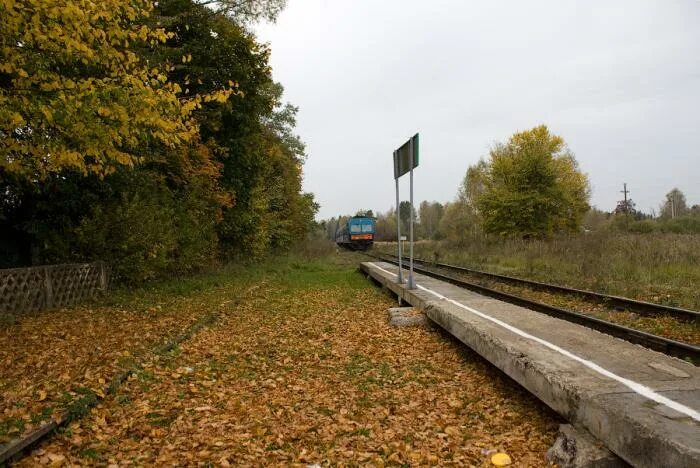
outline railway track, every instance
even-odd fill
[[[620,296],[611,295],[573,288],[488,272],[450,264],[432,262],[414,258],[414,262],[419,264],[466,274],[479,276],[485,278],[554,293],[563,293],[578,297],[622,310],[631,310],[641,315],[654,316],[661,314],[665,314],[681,320],[692,321],[700,319],[700,312],[692,310],[660,304],[637,300]],[[396,255],[384,254],[395,259]],[[403,257],[406,262],[409,258]]]
[[[698,312],[620,297],[601,294],[506,276],[483,272],[453,265],[435,264],[421,260],[414,259],[414,263],[424,266],[414,266],[414,271],[474,291],[478,293],[521,306],[594,329],[602,332],[693,363],[700,366],[700,347],[642,331],[571,310],[562,308],[502,291],[433,270],[436,269],[445,269],[461,273],[482,274],[486,277],[548,291],[575,295],[618,307],[632,308],[639,307],[638,311],[647,315],[654,314],[668,314],[683,320],[697,320],[700,316]],[[366,256],[398,265],[397,256],[380,256],[364,252]],[[426,264],[435,268],[431,269],[425,268]]]

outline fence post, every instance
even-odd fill
[[[53,307],[53,294],[51,272],[51,267],[45,267],[44,270],[45,275],[44,276],[45,301],[45,306],[48,310]]]
[[[107,276],[105,262],[100,260],[99,264],[100,270],[100,274],[99,278],[100,288],[102,291],[106,291],[107,285]]]

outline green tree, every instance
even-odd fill
[[[297,108],[282,101],[283,87],[273,81],[269,64],[269,47],[257,42],[253,34],[221,12],[217,13],[189,0],[162,0],[156,10],[156,20],[166,25],[172,34],[164,46],[154,51],[153,61],[168,62],[180,56],[192,56],[192,61],[172,71],[169,78],[190,93],[207,93],[225,83],[232,82],[237,92],[226,102],[206,102],[196,114],[203,140],[213,147],[216,159],[221,165],[220,185],[233,198],[233,204],[224,211],[222,220],[217,227],[222,249],[229,255],[245,254],[258,257],[272,249],[289,248],[292,243],[305,239],[305,233],[312,224],[315,202],[301,191],[301,169],[305,159],[305,146],[294,132]]]
[[[639,213],[636,209],[636,204],[630,197],[625,200],[619,200],[614,211],[615,214],[628,215],[636,216]]]
[[[335,236],[338,229],[338,220],[334,217],[331,218],[325,221],[326,237],[327,239],[331,240],[335,240]]]
[[[130,166],[150,159],[151,151],[143,151],[155,143],[171,149],[197,139],[198,130],[190,114],[205,100],[226,100],[231,92],[224,84],[209,96],[182,96],[181,88],[167,79],[168,63],[154,68],[140,58],[138,51],[143,48],[156,48],[170,36],[162,28],[145,25],[143,21],[152,12],[152,2],[148,0],[107,0],[96,2],[77,0],[67,0],[58,4],[52,0],[27,0],[22,2],[0,1],[0,148],[0,171],[19,173],[32,180],[67,168],[82,173],[108,174],[120,166]],[[177,61],[188,62],[191,56],[180,56]]]
[[[584,215],[582,222],[583,227],[587,230],[592,231],[598,231],[604,228],[608,222],[611,215],[598,209],[594,207],[590,207],[592,208]]]
[[[255,22],[263,20],[270,21],[275,21],[277,17],[286,6],[287,0],[206,0],[198,2],[200,5],[205,6],[220,14],[228,16],[239,22],[246,23]]]
[[[460,187],[458,193],[458,200],[465,204],[473,210],[478,211],[477,202],[478,198],[483,194],[486,189],[486,184],[489,167],[484,159],[480,159],[477,164],[469,167]]]
[[[414,221],[415,223],[416,217],[415,207],[411,211],[411,205],[409,201],[401,201],[399,205],[399,218],[402,224],[402,231],[406,234],[410,221],[411,213],[413,210]]]
[[[433,239],[437,235],[439,227],[444,211],[443,205],[438,202],[432,202],[423,201],[419,206],[420,232],[422,237],[426,239]]]
[[[685,194],[677,188],[674,188],[667,193],[663,202],[660,208],[660,218],[673,218],[687,214],[689,210],[687,204]]]
[[[473,174],[467,173],[466,199],[472,201],[476,207],[485,231],[504,236],[533,237],[546,237],[556,232],[580,230],[583,216],[589,208],[590,187],[587,176],[579,170],[577,162],[561,137],[551,134],[546,126],[542,125],[527,131],[515,133],[506,144],[497,144],[490,152],[489,160],[471,169]],[[470,186],[470,179],[484,185],[476,189]]]
[[[476,215],[471,207],[459,199],[454,202],[448,203],[444,206],[444,213],[440,221],[439,228],[440,237],[454,243],[463,243],[471,236],[476,235],[479,229],[479,224],[476,219]]]
[[[162,0],[147,14],[137,14],[148,1],[111,0],[101,3],[70,0],[55,15],[47,0],[28,0],[40,19],[51,16],[56,24],[80,22],[81,14],[73,6],[85,3],[85,12],[92,14],[83,25],[70,24],[68,30],[82,27],[99,36],[101,25],[109,29],[114,21],[131,31],[161,31],[161,39],[114,44],[122,53],[136,55],[133,66],[140,74],[144,63],[150,76],[157,73],[159,83],[144,81],[158,97],[174,98],[175,117],[158,106],[158,100],[138,101],[126,112],[136,112],[143,105],[157,123],[173,118],[193,133],[186,139],[171,125],[165,140],[151,134],[138,118],[119,120],[121,136],[144,132],[141,139],[133,140],[133,159],[117,164],[105,157],[100,168],[75,165],[27,167],[20,171],[0,166],[0,238],[3,260],[12,258],[10,265],[102,259],[111,263],[117,279],[134,282],[174,273],[186,273],[214,261],[221,252],[260,256],[274,249],[285,249],[308,237],[318,206],[312,195],[301,192],[301,170],[305,157],[303,144],[294,131],[297,108],[282,101],[283,88],[272,80],[268,46],[259,44],[252,33],[232,19],[246,12],[224,15],[188,0]],[[70,69],[68,57],[53,71],[89,78],[106,72],[104,63]],[[124,104],[119,96],[103,97],[111,112]],[[30,51],[49,55],[40,59],[50,62],[52,49]],[[133,15],[122,18],[127,4],[134,8]],[[89,112],[85,116],[86,126],[96,125]],[[20,5],[0,1],[0,9]],[[108,140],[123,149],[123,139]],[[8,83],[0,71],[0,88]],[[117,80],[129,67],[114,72]],[[93,45],[89,37],[84,40],[85,47]],[[58,136],[51,143],[60,144]]]
[[[394,209],[391,209],[385,213],[379,213],[377,216],[375,231],[376,231],[376,240],[383,241],[395,241],[397,237],[397,228],[396,213]]]
[[[359,216],[374,217],[374,213],[373,210],[369,209],[367,210],[358,210],[355,215],[355,216]]]

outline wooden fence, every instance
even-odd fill
[[[0,269],[0,313],[9,313],[26,312],[61,307],[71,305],[93,296],[96,292],[107,290],[109,278],[109,270],[103,262],[80,264],[68,264],[8,269]]]

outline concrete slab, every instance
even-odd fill
[[[559,468],[622,468],[629,466],[605,447],[585,430],[577,429],[567,423],[559,426],[559,432],[554,444],[548,451],[546,455],[547,462],[555,464]]]
[[[398,327],[402,327],[423,326],[427,325],[427,319],[424,313],[413,307],[397,307],[388,309],[389,321],[390,325]]]
[[[418,289],[410,290],[396,283],[397,266],[383,262],[366,262],[361,265],[362,270],[408,303],[422,310],[428,318],[437,323],[515,380],[573,424],[583,428],[599,439],[613,452],[633,466],[650,467],[698,467],[700,461],[700,370],[691,364],[590,329],[585,327],[475,293],[424,275],[415,274]]]

